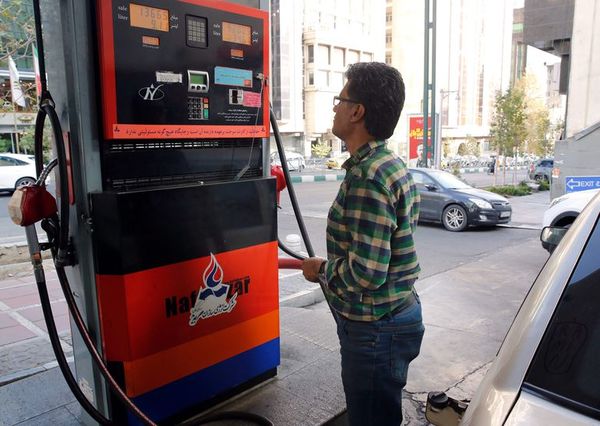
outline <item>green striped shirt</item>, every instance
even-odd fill
[[[348,319],[360,321],[373,321],[394,310],[412,291],[412,286],[420,270],[413,237],[418,217],[420,198],[412,178],[402,160],[386,147],[385,141],[372,141],[358,148],[356,153],[343,164],[346,174],[338,193],[329,211],[327,225],[327,250],[328,258],[325,270],[327,281],[326,296],[334,309]]]

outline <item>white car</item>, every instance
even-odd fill
[[[285,155],[287,164],[290,171],[301,171],[306,168],[304,156],[298,153],[294,152],[287,152],[286,150]],[[271,153],[271,165],[277,165],[281,166],[281,162],[280,160],[278,151],[274,151],[276,152]]]
[[[600,190],[599,188],[591,190],[572,192],[556,198],[551,202],[550,206],[545,212],[543,218],[543,227],[549,226],[564,227],[568,229],[583,209],[589,202]],[[551,251],[543,241],[542,246],[549,251]]]
[[[486,426],[505,425],[525,425],[530,426],[567,425],[571,426],[596,425],[600,424],[600,322],[599,318],[600,292],[600,195],[596,194],[568,231],[563,227],[546,227],[541,238],[556,248],[538,275],[516,316],[495,359],[463,415],[460,425]],[[433,423],[437,425],[456,424],[461,416],[453,416],[453,421],[448,422],[448,417],[438,416]],[[445,411],[456,406],[452,404],[440,409]],[[433,404],[428,404],[430,412]]]
[[[36,173],[34,156],[32,155],[5,153],[0,153],[0,191],[7,191],[12,192],[19,187],[35,183],[36,179]]]

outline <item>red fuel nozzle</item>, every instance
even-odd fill
[[[27,226],[56,214],[57,210],[56,200],[46,189],[44,185],[33,185],[19,188],[14,192],[8,204],[8,209],[10,217],[15,224],[23,226]]]
[[[283,170],[281,166],[273,165],[271,167],[271,175],[276,177],[276,181],[277,181],[276,185],[277,197],[277,203],[279,204],[281,190],[282,192],[287,186],[287,184]]]

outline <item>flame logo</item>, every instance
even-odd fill
[[[222,269],[215,256],[211,253],[211,258],[209,263],[203,274],[203,285],[200,290],[193,308],[191,309],[190,314],[189,325],[194,326],[199,319],[203,319],[222,314],[231,312],[236,304],[237,293],[235,293],[227,300],[230,285],[222,283],[224,274]]]
[[[223,271],[212,252],[211,254],[211,259],[209,264],[203,274],[203,279],[206,289],[202,290],[199,296],[200,299],[204,299],[211,294],[220,297],[227,291],[229,286],[225,285],[222,285]]]

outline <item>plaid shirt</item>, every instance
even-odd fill
[[[334,309],[349,320],[374,321],[397,308],[412,291],[413,284],[420,270],[413,237],[418,217],[420,198],[412,178],[403,162],[387,148],[384,141],[372,141],[362,146],[343,164],[346,174],[336,198],[329,211],[327,226],[327,247],[328,259],[324,269],[327,280],[326,296]]]

